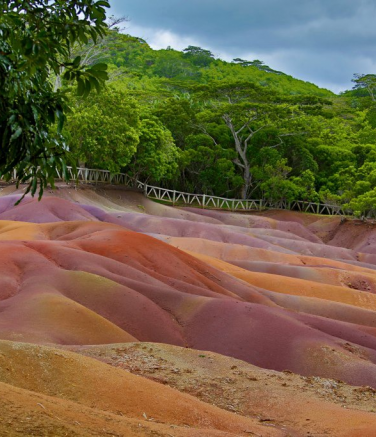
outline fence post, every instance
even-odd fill
[[[202,198],[202,207],[204,210],[205,207],[206,195],[204,194]]]
[[[176,192],[174,189],[173,194],[173,206],[175,206],[176,198]]]

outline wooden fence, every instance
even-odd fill
[[[77,172],[75,176],[72,167],[67,167],[68,173],[71,180],[77,180],[89,183],[102,183],[122,185],[129,186],[134,186],[143,189],[144,185],[142,182],[138,181],[127,175],[122,173],[114,174],[106,170],[102,170],[82,168],[76,168]],[[58,178],[62,178],[60,174],[58,174]]]
[[[246,200],[225,198],[203,194],[195,194],[182,192],[148,185],[137,180],[125,174],[111,174],[109,171],[83,168],[77,168],[77,173],[75,177],[72,168],[68,166],[68,172],[71,178],[88,183],[100,183],[124,185],[130,187],[134,187],[143,190],[146,197],[175,205],[200,207],[210,209],[221,209],[235,211],[258,211],[266,209],[276,209],[291,210],[316,214],[333,215],[352,215],[352,211],[344,210],[341,206],[326,204],[300,201],[286,202],[288,201],[272,202],[261,200],[248,199]]]

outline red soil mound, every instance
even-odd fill
[[[0,225],[0,329],[1,338],[43,343],[72,344],[91,344],[135,341],[154,341],[215,351],[266,367],[281,370],[288,368],[304,375],[332,376],[356,384],[376,385],[376,333],[375,328],[376,294],[376,277],[373,270],[356,265],[361,261],[376,262],[376,255],[357,253],[353,250],[310,241],[275,223],[256,223],[257,229],[252,228],[252,220],[248,219],[248,227],[158,217],[142,214],[118,212],[109,214],[92,206],[86,208],[55,198],[47,198],[42,205],[48,217],[53,217],[54,223],[41,224],[4,222]],[[188,245],[193,243],[191,235],[201,239],[201,253],[193,256],[150,236],[127,230],[124,226],[146,232],[161,233],[161,240],[169,241],[165,234],[175,235]],[[43,220],[36,208],[41,205],[29,200],[23,205],[13,208],[5,197],[3,214],[32,222]],[[246,216],[228,215],[230,222],[245,225]],[[354,265],[318,257],[346,259]],[[73,220],[78,216],[85,221],[60,221]]]
[[[335,322],[329,326],[320,318],[293,314],[277,308],[262,292],[179,250],[147,236],[111,226],[106,230],[103,224],[71,224],[67,242],[61,241],[63,237],[58,229],[61,225],[67,231],[67,223],[50,225],[32,225],[43,227],[45,236],[58,234],[60,241],[0,242],[3,277],[7,285],[2,287],[1,317],[0,332],[2,338],[65,344],[88,344],[129,341],[135,339],[146,341],[157,341],[214,351],[239,358],[264,367],[282,370],[286,368],[307,375],[314,374],[334,377],[358,384],[376,385],[376,333],[374,328]],[[316,355],[336,355],[336,361],[322,365],[318,369]],[[346,289],[355,296],[364,292]],[[375,295],[367,293],[369,303]]]
[[[337,228],[336,232],[328,242],[328,244],[338,247],[343,247],[350,248],[359,252],[374,254],[376,254],[376,224],[364,223],[361,221],[353,220],[351,221],[347,221],[343,223]]]
[[[333,220],[338,224],[341,220],[341,216],[325,216],[313,214],[303,214],[297,211],[292,211],[273,209],[260,212],[255,212],[252,214],[259,216],[268,218],[284,222],[293,222],[301,224],[305,227],[310,228],[311,225],[318,222],[326,221],[327,219],[332,222]]]

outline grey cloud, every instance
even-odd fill
[[[231,57],[241,57],[248,53],[264,53],[273,69],[283,64],[285,73],[320,84],[331,83],[333,89],[341,86],[350,87],[352,74],[356,72],[365,72],[362,68],[375,66],[376,54],[376,28],[374,24],[376,15],[376,2],[371,0],[231,0],[126,0],[112,0],[112,13],[129,16],[131,30],[133,22],[139,28],[149,29],[149,39],[152,40],[153,31],[166,30],[185,38],[200,41],[200,45],[211,50],[215,53],[224,53]],[[273,61],[272,53],[277,53],[275,65]]]

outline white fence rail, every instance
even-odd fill
[[[298,201],[289,202],[285,201],[277,202],[271,202],[263,200],[249,199],[245,200],[237,199],[229,199],[215,196],[187,193],[146,185],[144,185],[144,192],[147,197],[170,203],[174,205],[179,204],[198,206],[205,208],[226,209],[234,211],[245,211],[271,209],[295,210],[309,213],[331,215],[351,215],[351,211],[345,211],[340,206],[310,202]]]
[[[209,209],[224,209],[234,211],[251,211],[269,209],[275,209],[292,210],[316,214],[335,215],[353,215],[352,211],[345,210],[341,206],[326,204],[300,201],[286,202],[288,201],[272,202],[263,200],[249,199],[245,200],[237,199],[231,199],[203,194],[199,194],[187,193],[148,185],[122,173],[114,174],[109,171],[96,169],[78,168],[75,176],[72,167],[67,167],[68,174],[71,179],[89,183],[95,183],[114,184],[137,188],[143,190],[146,197],[169,203],[173,205],[197,206]],[[62,179],[61,175],[57,174],[58,178]],[[13,178],[16,179],[16,173]]]
[[[316,214],[335,215],[352,215],[352,211],[345,211],[341,206],[320,203],[297,201],[289,202],[285,201],[275,202],[271,202],[263,200],[249,199],[245,200],[237,199],[231,199],[203,194],[199,194],[187,193],[148,185],[122,173],[116,174],[111,174],[111,172],[104,170],[77,168],[77,173],[75,178],[72,168],[68,166],[68,172],[71,178],[88,183],[98,183],[117,184],[142,189],[146,197],[169,203],[173,205],[198,206],[204,208],[224,209],[234,211],[254,211],[268,209],[275,209],[292,210]]]
[[[68,173],[71,179],[77,179],[84,182],[91,183],[102,183],[115,184],[129,186],[135,186],[138,188],[143,188],[145,184],[141,182],[136,180],[125,174],[121,173],[114,174],[109,171],[105,170],[90,169],[84,168],[76,168],[77,172],[75,176],[72,167],[67,167]],[[58,177],[61,178],[61,176],[58,172]]]

